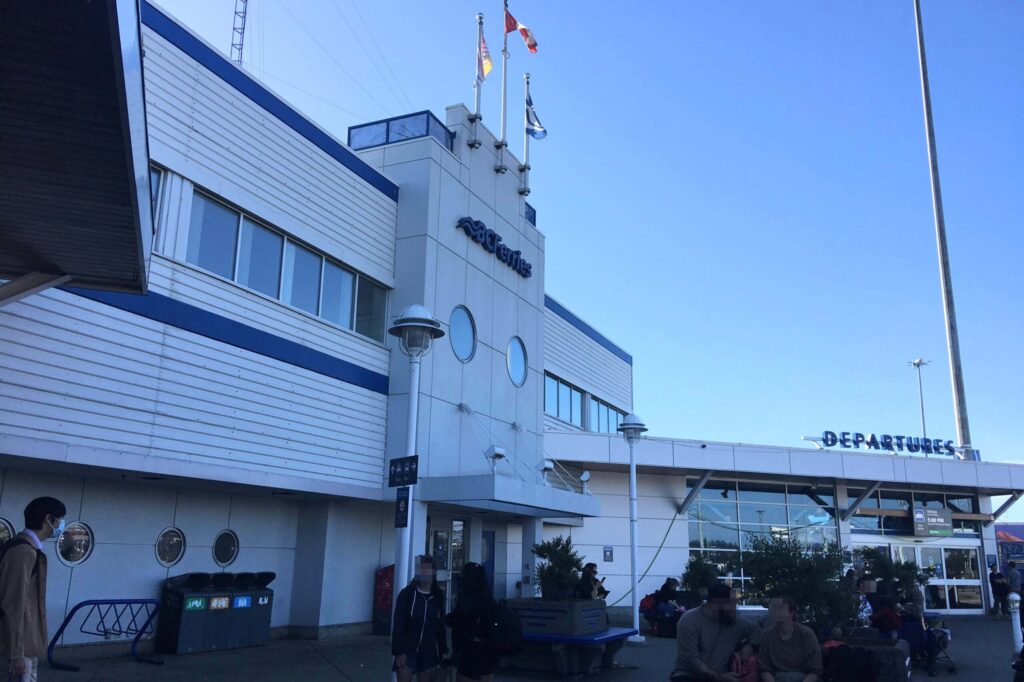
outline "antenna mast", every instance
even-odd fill
[[[231,59],[238,67],[242,68],[243,54],[243,46],[244,42],[248,0],[235,0],[235,4],[231,48]]]

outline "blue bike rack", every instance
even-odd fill
[[[79,629],[83,634],[94,635],[107,639],[111,637],[121,637],[134,635],[131,647],[131,655],[136,661],[162,665],[164,661],[154,658],[140,657],[137,650],[138,643],[144,635],[151,634],[155,631],[153,624],[159,608],[159,601],[151,599],[115,599],[113,600],[89,600],[78,603],[70,611],[48,645],[47,658],[50,667],[61,670],[78,671],[78,666],[58,663],[54,659],[54,648],[77,613],[84,608],[88,608]]]

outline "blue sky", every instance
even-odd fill
[[[531,71],[534,103],[550,135],[531,147],[533,203],[546,239],[546,290],[635,356],[635,408],[657,435],[792,446],[823,429],[919,434],[916,375],[905,363],[918,355],[933,362],[924,373],[929,436],[955,437],[937,265],[911,1],[867,0],[856,3],[763,2],[558,3],[512,0],[511,9],[537,36],[540,52],[530,56],[517,35],[510,35],[510,147],[520,152],[522,72]],[[1024,3],[1005,1],[922,0],[939,156],[972,436],[984,459],[1024,460],[1017,431],[1024,411],[1024,285],[1018,273],[1024,242],[1021,112],[1024,108]],[[486,34],[496,65],[484,88],[484,123],[499,128],[501,3],[454,0],[443,3],[251,0],[246,67],[340,139],[353,123],[472,100],[476,11],[484,11]],[[221,50],[229,51],[234,0],[163,0],[160,4]]]

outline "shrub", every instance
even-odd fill
[[[706,598],[708,589],[720,579],[716,566],[707,561],[700,553],[691,553],[681,583],[683,589],[698,594],[702,599]]]
[[[573,588],[579,580],[583,564],[582,558],[573,547],[571,539],[560,535],[550,540],[544,541],[533,546],[532,551],[540,561],[537,568],[536,580],[540,587],[542,598],[548,600],[561,600],[571,598]]]

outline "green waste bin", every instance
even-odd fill
[[[181,654],[206,650],[204,641],[211,583],[211,576],[207,573],[191,573],[169,578],[165,583],[160,606],[156,639],[156,647],[161,653]]]

